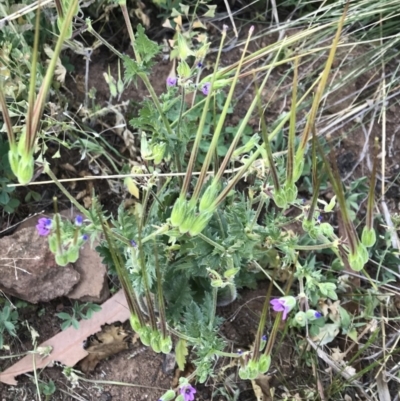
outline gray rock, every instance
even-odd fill
[[[80,275],[71,264],[61,267],[56,264],[54,256],[49,250],[47,238],[40,237],[34,227],[27,227],[19,230],[12,235],[4,237],[0,239],[0,289],[6,294],[18,297],[31,303],[37,303],[51,300],[68,294],[71,290],[79,281]]]
[[[7,294],[20,298],[32,303],[51,300],[63,296],[84,302],[103,303],[110,296],[107,278],[106,266],[101,263],[101,259],[95,250],[91,248],[89,240],[81,250],[79,258],[76,263],[61,267],[56,264],[54,257],[48,247],[48,239],[37,234],[36,225],[39,218],[44,217],[52,218],[52,215],[38,215],[33,218],[24,221],[12,235],[0,239],[0,279],[0,289]],[[78,213],[68,210],[60,212],[64,217],[73,220]]]

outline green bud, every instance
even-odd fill
[[[17,177],[20,184],[26,184],[30,182],[33,176],[34,172],[34,159],[32,154],[28,155],[22,155],[20,161],[18,169],[18,175]]]
[[[117,82],[117,89],[119,94],[122,94],[124,89],[124,84],[122,80],[121,79],[120,77]]]
[[[328,222],[324,222],[320,224],[319,228],[322,234],[329,238],[332,238],[334,235],[334,230],[331,224],[327,223]]]
[[[160,345],[160,333],[156,330],[155,330],[151,332],[150,339],[150,345],[154,352],[159,353],[161,352]]]
[[[260,374],[265,374],[269,370],[271,363],[271,357],[272,356],[263,354],[263,355],[260,356],[260,358],[258,362],[258,369]]]
[[[176,395],[175,391],[171,389],[166,392],[160,397],[159,401],[170,401],[174,399]]]
[[[117,87],[115,83],[115,79],[113,77],[112,79],[109,83],[109,87],[110,91],[112,97],[116,98],[118,94],[117,90]]]
[[[138,318],[135,314],[131,314],[130,319],[130,324],[133,330],[138,333],[141,328],[141,326],[140,322]]]
[[[206,211],[210,210],[209,209],[213,204],[218,194],[218,188],[217,184],[212,183],[205,191],[201,198],[199,206],[199,209],[200,213]]]
[[[215,288],[220,288],[224,286],[224,284],[223,280],[219,279],[215,279],[217,280],[211,280],[211,286]]]
[[[185,401],[185,399],[183,395],[181,394],[180,394],[176,397],[175,401]]]
[[[317,317],[319,312],[315,311],[317,310],[310,309],[305,313],[306,317],[305,315],[306,318],[309,322],[314,321],[320,318],[321,317]]]
[[[363,229],[361,240],[362,244],[366,247],[372,247],[376,242],[376,234],[374,228],[369,229],[366,225]]]
[[[19,155],[22,156],[26,154],[26,143],[27,139],[26,134],[26,127],[24,127],[18,141],[17,150]]]
[[[186,211],[185,216],[182,222],[179,226],[179,230],[181,234],[184,234],[188,232],[194,225],[197,218],[194,207],[189,209],[189,204],[188,207]]]
[[[275,191],[274,194],[273,198],[276,205],[281,208],[286,209],[288,205],[286,197],[286,195],[282,189],[278,190],[280,191]]]
[[[201,212],[203,213],[199,213],[194,222],[194,223],[189,230],[189,234],[192,236],[195,236],[201,233],[205,228],[211,219],[211,218],[213,214],[212,212]]]
[[[160,341],[160,348],[162,353],[167,354],[171,352],[172,346],[172,340],[170,336],[165,337],[167,338],[161,338]]]
[[[250,380],[254,380],[258,377],[259,373],[258,367],[259,367],[258,361],[252,360],[250,360],[247,366],[249,378]]]
[[[231,268],[233,269],[229,269],[224,272],[224,277],[227,279],[233,278],[240,270],[240,268]]]
[[[366,247],[363,243],[360,243],[359,242],[357,251],[360,256],[365,264],[369,261],[369,255],[368,251]]]
[[[171,217],[170,216],[171,223],[173,227],[179,227],[182,223],[185,217],[186,211],[188,207],[186,199],[185,200],[182,196],[176,200],[172,210]]]
[[[363,256],[362,256],[357,252],[353,254],[351,252],[348,256],[348,261],[350,266],[353,270],[358,272],[362,270],[363,269],[365,264]]]
[[[183,58],[179,63],[177,68],[177,72],[178,74],[181,78],[186,79],[190,77],[191,75],[191,70],[189,66]]]
[[[284,189],[286,200],[289,203],[293,203],[297,198],[298,191],[296,186],[294,183],[290,183],[286,182]]]
[[[141,342],[146,346],[149,346],[151,342],[151,329],[147,326],[143,326],[139,328],[138,333],[140,337]]]
[[[66,253],[64,252],[65,253],[57,254],[56,253],[55,259],[56,263],[60,266],[65,266],[69,263],[68,261],[68,257]]]
[[[67,255],[68,262],[70,263],[74,263],[78,260],[79,256],[79,247],[77,246],[70,246],[68,250],[64,253]]]
[[[294,319],[298,325],[302,326],[300,327],[305,327],[307,323],[307,318],[305,313],[301,311],[297,312],[294,318]]]
[[[247,366],[243,367],[244,366],[240,367],[239,371],[239,375],[240,379],[244,380],[248,380],[249,378],[249,372]]]

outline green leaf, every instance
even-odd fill
[[[67,313],[63,312],[59,312],[61,313],[58,313],[55,315],[61,319],[66,320],[71,320],[71,315]]]
[[[341,327],[345,329],[346,329],[350,326],[351,322],[351,318],[350,315],[343,307],[339,306],[339,311],[341,322]]]
[[[134,45],[135,50],[139,53],[144,63],[149,67],[149,63],[160,51],[161,47],[154,42],[149,39],[145,34],[145,29],[140,23],[137,27],[136,39]]]
[[[2,191],[1,193],[0,191],[0,204],[6,205],[9,201],[10,198],[7,192],[6,191]]]
[[[74,317],[71,322],[73,327],[77,330],[79,329],[79,323]]]
[[[186,340],[180,338],[175,348],[176,360],[178,366],[181,371],[184,371],[186,361],[186,357],[188,354],[187,344]]]
[[[64,321],[61,325],[61,330],[63,331],[67,329],[67,328],[71,326],[71,320],[66,320],[68,321]]]

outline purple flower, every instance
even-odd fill
[[[184,399],[184,401],[193,401],[194,399],[194,394],[196,393],[196,389],[192,386],[189,384],[188,384],[181,387],[180,390],[181,395],[183,395]]]
[[[82,237],[82,238],[85,242],[88,238],[88,235],[86,234],[85,233]]]
[[[283,312],[282,320],[286,320],[288,314],[293,308],[296,304],[296,300],[294,297],[290,296],[285,296],[287,297],[282,297],[278,299],[274,299],[270,301],[270,303],[274,311],[279,312]]]
[[[177,83],[177,78],[172,76],[169,76],[166,81],[167,85],[167,86],[171,87],[176,85]]]
[[[197,64],[197,68],[199,68],[199,69],[203,67],[203,63],[202,62],[198,62]]]
[[[211,83],[209,82],[205,82],[207,83],[204,83],[201,90],[204,95],[207,96],[209,94],[211,87]]]
[[[267,335],[264,334],[262,337],[262,341],[266,341],[267,339]]]
[[[38,224],[36,226],[37,231],[40,236],[45,236],[49,235],[51,228],[52,224],[52,220],[48,218],[41,218],[38,220]]]
[[[133,240],[131,240],[130,243],[132,247],[137,247],[137,243]]]
[[[75,225],[79,227],[82,225],[83,221],[83,217],[81,215],[77,215],[75,219]]]
[[[321,317],[323,315],[319,312],[317,310],[314,314],[314,317],[317,319]]]

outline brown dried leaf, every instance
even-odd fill
[[[113,323],[117,321],[124,322],[129,318],[130,314],[123,291],[121,290],[103,304],[101,311],[97,312],[91,319],[80,321],[78,330],[71,327],[66,330],[59,333],[50,339],[39,345],[39,347],[44,347],[49,346],[53,349],[50,355],[43,358],[39,355],[34,355],[30,354],[24,357],[15,364],[0,374],[0,382],[11,385],[17,385],[16,376],[29,372],[33,370],[33,358],[35,358],[35,363],[36,369],[41,369],[52,364],[57,361],[66,366],[74,366],[82,359],[86,357],[88,353],[83,347],[83,343],[89,336],[101,331],[101,326]]]
[[[80,364],[81,370],[85,373],[93,371],[101,360],[105,359],[128,348],[128,344],[127,340],[128,334],[122,327],[113,325],[109,326],[104,326],[101,332],[96,334],[92,340],[90,345],[85,350],[90,354],[82,360]]]

